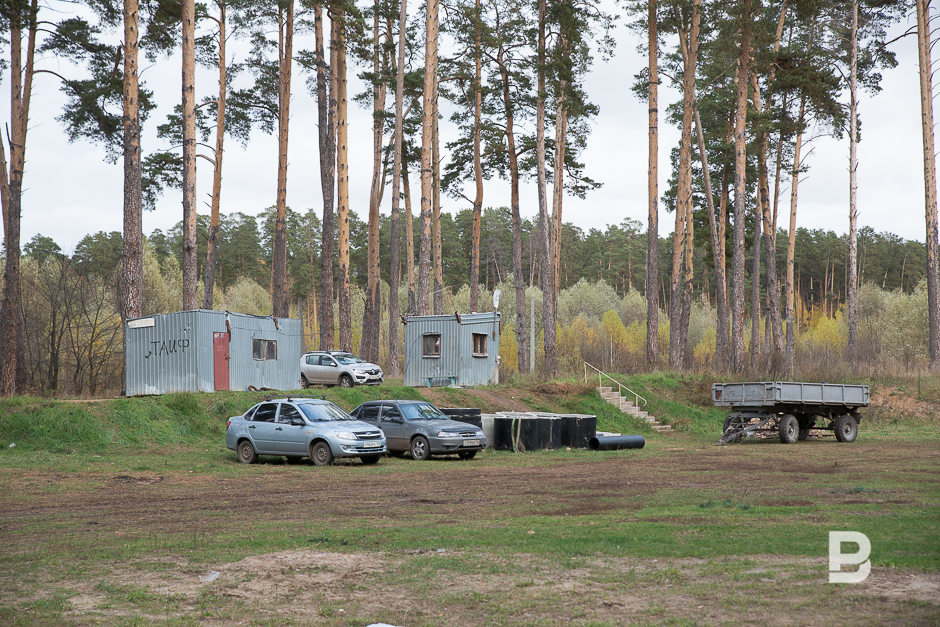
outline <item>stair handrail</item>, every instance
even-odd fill
[[[629,388],[588,362],[584,361],[584,369],[585,383],[588,383],[588,369],[589,367],[595,371],[598,375],[598,387],[602,387],[601,385],[603,378],[609,379],[613,383],[617,384],[620,395],[623,396],[623,391],[626,390],[627,392],[635,397],[635,406],[640,407],[647,406],[648,400],[641,396]],[[642,406],[640,403],[642,400]]]

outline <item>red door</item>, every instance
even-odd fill
[[[229,334],[225,332],[213,332],[214,388],[217,391],[225,391],[229,390],[230,377],[229,376]]]

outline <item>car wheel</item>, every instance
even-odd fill
[[[353,383],[352,378],[348,375],[343,374],[339,380],[339,385],[344,388],[349,388],[353,387]]]
[[[307,379],[305,375],[301,375],[301,385],[303,389],[307,389],[311,387],[310,383]]]
[[[411,443],[411,453],[413,458],[417,460],[426,460],[430,458],[430,449],[428,439],[419,435],[414,438]]]
[[[244,440],[237,445],[237,457],[239,462],[249,464],[255,463],[257,461],[258,457],[251,442],[247,440]]]
[[[858,431],[858,425],[854,417],[850,415],[839,415],[834,421],[833,425],[836,438],[840,442],[845,442],[849,443],[855,441]]]
[[[367,456],[361,456],[360,458],[363,464],[368,465],[373,465],[379,462],[380,456],[376,455],[369,455]]]
[[[461,459],[471,459],[475,457],[478,451],[474,450],[468,451],[462,451],[458,452],[458,457]]]
[[[333,464],[333,455],[329,446],[326,442],[320,441],[313,444],[311,448],[310,457],[315,466],[327,466]]]
[[[778,427],[781,443],[790,444],[797,442],[799,433],[799,424],[795,416],[788,414],[780,418]]]

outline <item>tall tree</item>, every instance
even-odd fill
[[[857,257],[857,156],[858,131],[857,116],[858,111],[857,92],[859,0],[851,0],[851,21],[849,39],[850,56],[849,69],[849,89],[850,93],[849,114],[849,239],[846,300],[848,323],[848,332],[847,351],[850,359],[854,359],[858,348],[858,326],[857,313],[858,303],[857,284],[858,280]]]
[[[694,0],[688,13],[674,4],[674,18],[679,37],[680,50],[682,61],[682,82],[683,92],[679,159],[677,175],[676,215],[674,236],[670,309],[670,366],[675,369],[684,368],[685,361],[688,326],[691,314],[694,230],[692,192],[692,175],[691,158],[692,126],[695,98],[695,82],[698,59],[701,12],[701,0]]]
[[[213,184],[210,205],[210,225],[207,242],[206,264],[204,274],[203,309],[213,309],[213,295],[215,284],[216,263],[220,217],[223,154],[226,125],[226,103],[228,92],[228,70],[226,54],[227,24],[226,12],[227,0],[216,0],[218,16],[205,16],[215,22],[217,27],[218,89],[216,109],[215,151],[212,161],[213,167]]]
[[[740,54],[737,67],[737,98],[734,129],[735,157],[734,187],[735,191],[732,273],[732,306],[731,310],[732,322],[732,368],[736,371],[741,371],[744,366],[744,338],[743,334],[744,314],[744,258],[747,190],[746,181],[746,124],[748,97],[751,19],[751,0],[743,0],[741,5],[740,30]]]
[[[294,15],[294,0],[279,0],[276,15],[278,34],[277,94],[278,148],[277,189],[276,198],[277,216],[273,249],[272,292],[273,316],[286,318],[289,314],[289,302],[287,288],[286,200],[287,186],[288,150],[292,63],[293,57]]]
[[[183,162],[182,177],[183,197],[182,201],[183,211],[183,310],[192,310],[198,308],[197,295],[197,277],[198,273],[196,237],[196,132],[195,105],[195,0],[182,0],[181,5],[182,39],[182,144]]]
[[[142,316],[143,260],[142,210],[143,206],[141,152],[141,126],[140,93],[138,70],[139,28],[139,9],[138,0],[124,0],[123,13],[124,42],[123,46],[122,113],[123,145],[123,244],[121,286],[122,314],[124,319]]]
[[[551,233],[546,194],[545,120],[546,94],[546,0],[538,0],[538,31],[536,68],[537,76],[536,109],[537,193],[539,208],[539,249],[541,269],[540,284],[543,296],[542,303],[544,370],[549,377],[554,377],[557,373],[557,355],[556,351],[554,301],[552,294],[554,287],[554,280],[552,272],[552,256]]]
[[[335,145],[336,141],[335,120],[336,103],[335,74],[336,46],[332,38],[336,28],[331,28],[329,72],[326,64],[323,37],[323,1],[314,4],[316,89],[318,112],[318,134],[321,189],[323,204],[320,264],[321,268],[321,282],[319,312],[319,349],[324,350],[332,349],[334,339],[333,296],[333,247],[335,230],[333,212],[335,182]]]
[[[387,58],[386,48],[380,44],[380,4],[377,0],[373,6],[372,71],[373,131],[373,171],[369,201],[368,234],[368,269],[360,353],[366,361],[374,362],[378,360],[381,310],[379,231],[379,207],[385,183],[383,159],[383,132],[385,124],[385,114]]]
[[[795,291],[794,278],[796,223],[799,178],[801,169],[801,152],[803,140],[803,129],[805,122],[806,98],[804,94],[800,98],[799,115],[797,121],[797,132],[794,146],[793,167],[791,173],[791,191],[790,214],[786,260],[786,281],[785,285],[786,301],[785,307],[786,339],[785,353],[788,372],[792,373],[794,368],[796,331],[795,326]]]
[[[510,183],[510,207],[512,218],[512,270],[515,294],[517,354],[518,372],[528,372],[530,368],[527,342],[528,338],[525,285],[522,263],[522,227],[520,214],[519,183],[520,178],[519,157],[520,150],[517,146],[515,125],[518,106],[525,102],[521,94],[530,91],[528,78],[519,72],[517,56],[522,46],[521,30],[525,18],[519,6],[511,1],[508,6],[496,11],[492,34],[493,47],[488,54],[493,62],[499,90],[502,96],[502,134],[505,141],[505,153]]]
[[[934,141],[931,49],[932,41],[930,23],[930,0],[916,0],[920,87],[924,160],[926,236],[926,250],[929,338],[931,368],[940,369],[940,259],[938,259],[938,221],[936,167]]]
[[[347,109],[347,75],[346,58],[347,36],[347,14],[344,8],[337,12],[332,22],[335,26],[334,42],[337,48],[336,70],[337,91],[336,136],[337,199],[339,282],[339,309],[340,349],[347,351],[352,351],[352,333],[350,281],[350,235],[349,180]]]
[[[13,395],[16,391],[17,375],[22,366],[20,362],[22,330],[21,325],[20,262],[20,229],[25,151],[35,58],[38,8],[37,0],[31,0],[28,4],[21,2],[12,3],[5,14],[10,56],[9,61],[11,94],[10,123],[7,129],[9,159],[0,141],[0,199],[3,217],[5,258],[3,291],[0,303],[0,395]],[[24,60],[24,30],[26,36]]]
[[[436,85],[438,58],[438,0],[428,0],[426,5],[424,86],[422,101],[421,189],[421,228],[419,256],[418,289],[418,314],[427,315],[431,314],[432,264],[431,254],[432,242],[432,220],[435,170],[433,145]]]
[[[659,77],[658,68],[658,17],[656,0],[648,0],[648,92],[648,214],[646,270],[647,329],[646,338],[646,358],[648,367],[653,368],[659,363],[658,335],[659,294],[658,211],[658,90]]]
[[[439,120],[439,88],[438,71],[435,71],[433,78],[433,85],[432,144],[432,249],[433,271],[433,313],[440,316],[443,312],[443,271],[441,219],[441,187],[440,164],[441,160],[440,151]]]
[[[484,193],[481,147],[482,90],[482,11],[481,0],[475,0],[474,6],[473,27],[474,44],[473,49],[474,71],[473,92],[473,165],[475,188],[475,194],[473,202],[473,221],[471,251],[470,289],[470,311],[478,311],[480,253],[480,231],[482,216],[483,192]]]
[[[388,334],[389,348],[388,371],[391,377],[400,374],[399,351],[399,300],[398,296],[400,279],[400,214],[404,113],[403,109],[406,42],[407,34],[407,0],[400,0],[400,9],[398,26],[397,59],[395,66],[395,106],[391,217],[390,236],[390,281]],[[408,238],[412,236],[408,228]]]

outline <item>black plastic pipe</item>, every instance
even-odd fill
[[[590,439],[589,444],[590,450],[607,450],[636,449],[643,448],[645,444],[645,438],[640,435],[617,435],[615,436],[595,436]]]

